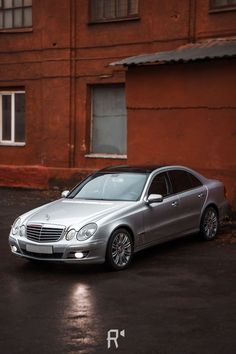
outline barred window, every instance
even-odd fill
[[[90,14],[92,22],[104,22],[115,21],[125,19],[130,19],[138,17],[138,0],[90,0],[90,10],[91,14]]]
[[[32,0],[0,0],[0,30],[3,29],[21,28],[30,27],[32,26]]]
[[[210,10],[227,10],[236,9],[236,0],[210,0]]]

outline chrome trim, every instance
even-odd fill
[[[46,224],[38,224],[34,223],[36,224],[28,224],[26,227],[26,235],[27,239],[28,239],[35,242],[56,242],[60,240],[64,235],[66,227],[62,225]]]

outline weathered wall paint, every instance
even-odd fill
[[[157,65],[132,68],[128,69],[126,84],[128,112],[128,162],[135,164],[149,163],[166,164],[180,164],[192,167],[212,178],[220,178],[226,185],[230,201],[236,206],[236,102],[235,98],[236,76],[232,75],[236,67],[236,59],[223,59],[204,62],[198,62],[185,64]]]

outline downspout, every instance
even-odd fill
[[[76,130],[76,0],[70,0],[70,87],[69,110],[69,167],[72,168],[75,166],[75,152]]]
[[[191,43],[195,43],[196,41],[196,0],[189,0],[189,28],[188,35],[190,44]]]

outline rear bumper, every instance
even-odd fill
[[[229,204],[226,200],[220,205],[219,210],[219,220],[220,222],[223,221],[226,216],[229,215]]]
[[[30,259],[44,261],[50,261],[59,262],[88,264],[91,263],[104,263],[105,259],[106,245],[105,241],[94,241],[87,243],[75,245],[69,245],[52,243],[45,245],[51,247],[52,251],[53,252],[49,254],[45,253],[40,253],[42,250],[42,244],[34,243],[30,241],[25,240],[20,240],[17,238],[15,238],[10,235],[9,238],[9,243],[12,253],[17,256]],[[76,258],[74,254],[81,251],[84,255],[84,257],[80,259]],[[27,245],[33,245],[35,249],[34,252],[29,252],[27,249]],[[40,248],[37,252],[37,247]]]

